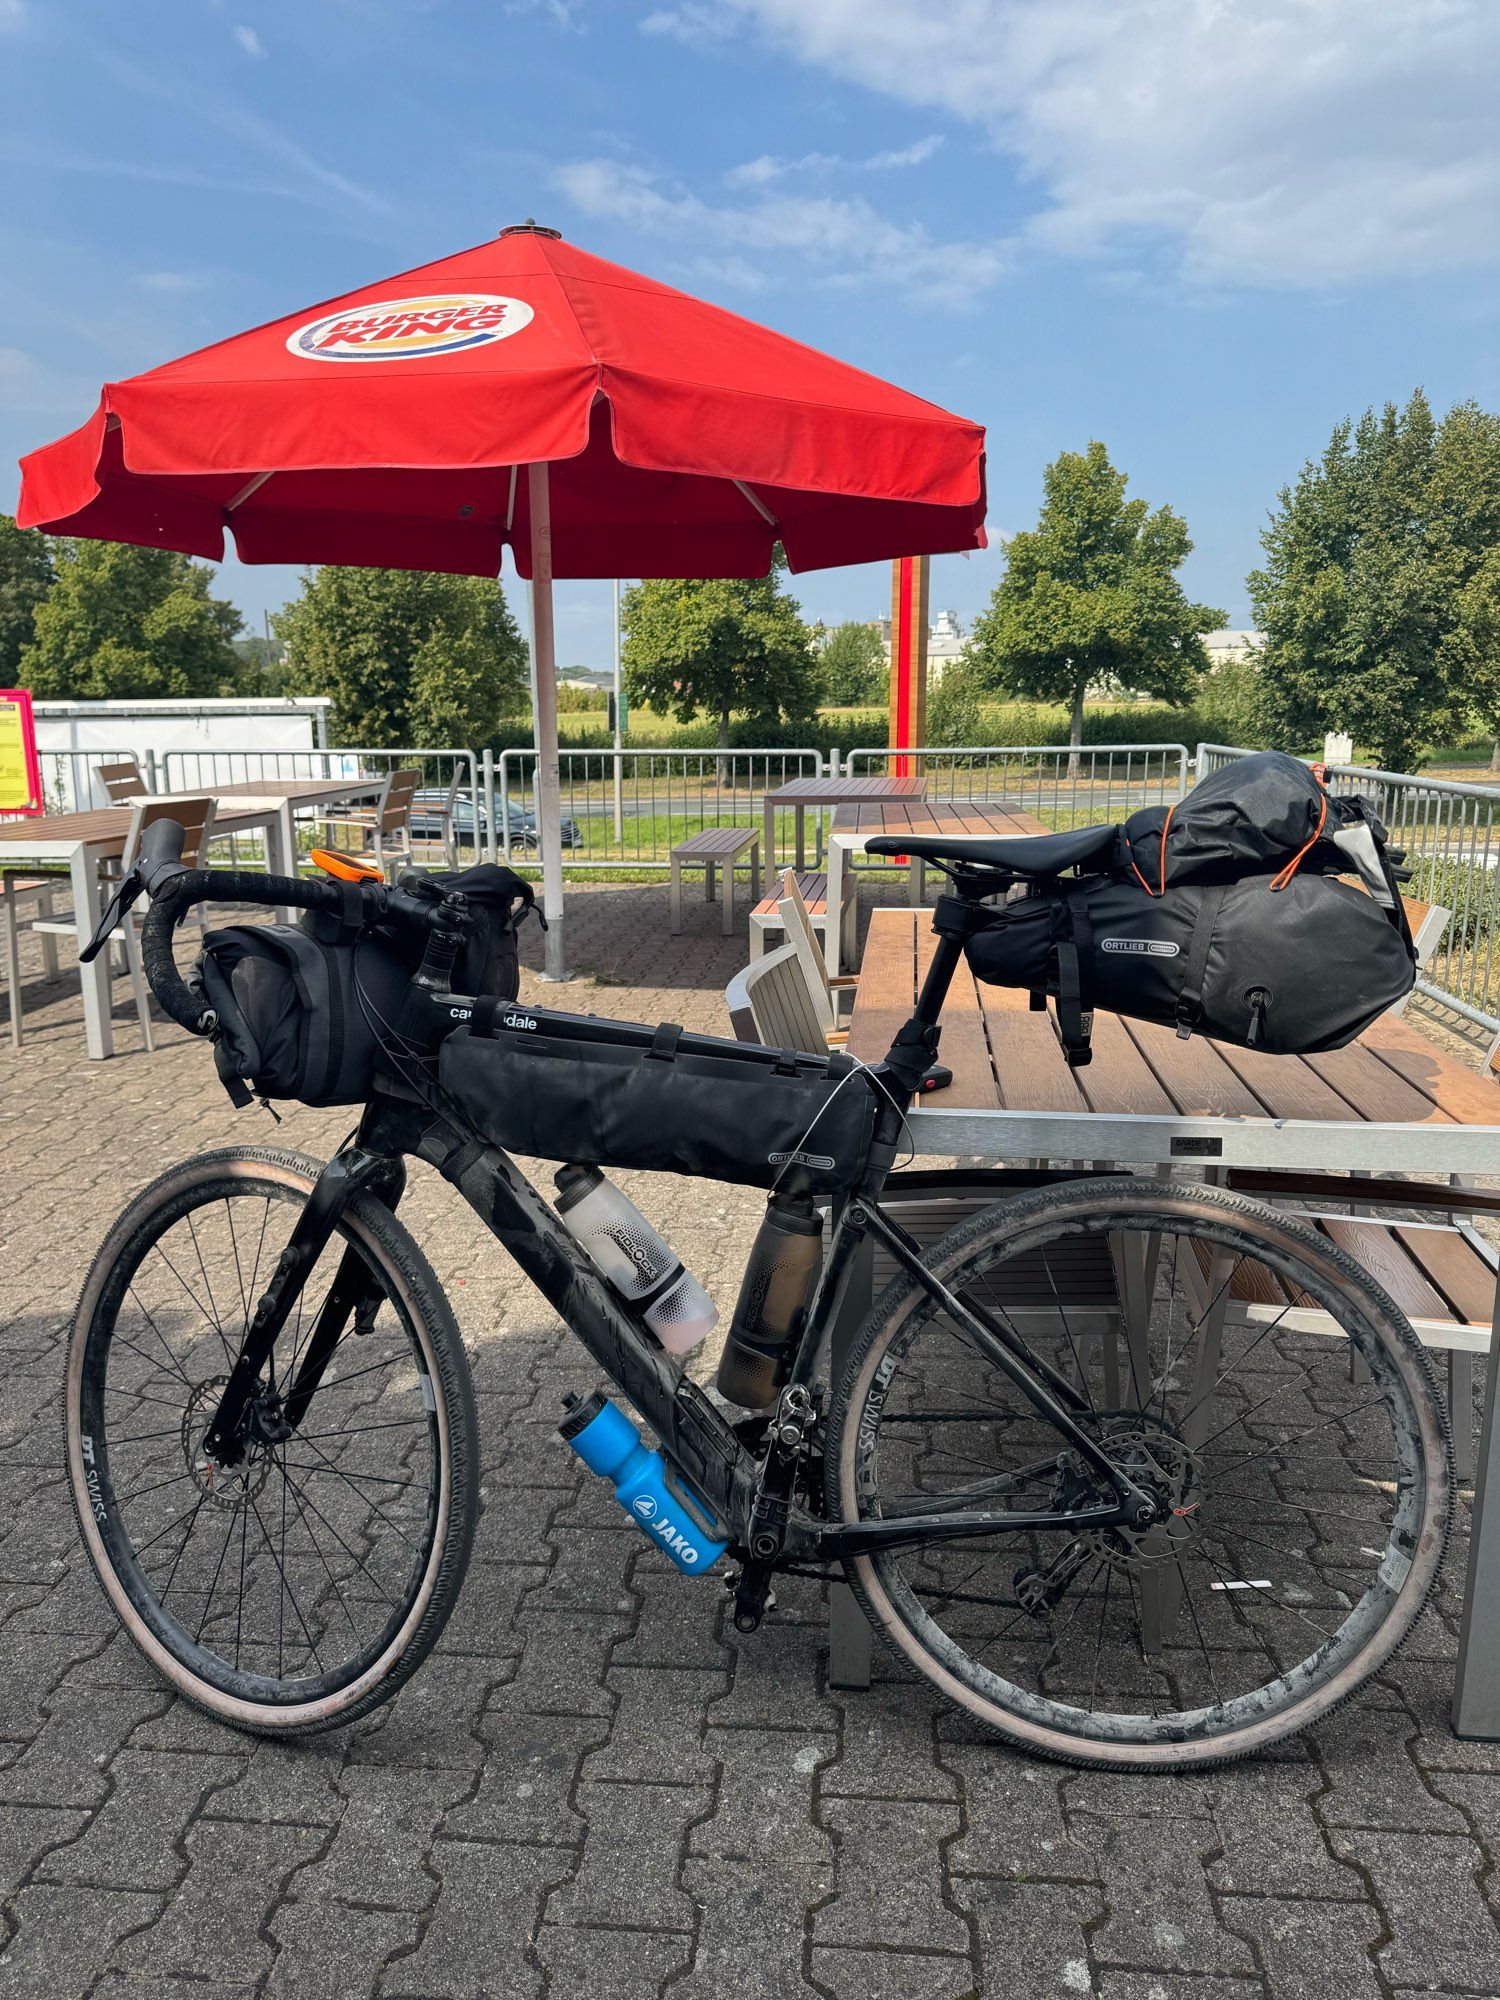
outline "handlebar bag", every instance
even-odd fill
[[[1413,988],[1416,959],[1398,894],[1389,906],[1365,889],[1323,873],[1300,871],[1287,880],[1261,873],[1233,881],[1171,883],[1163,894],[1150,894],[1130,876],[1094,878],[1029,897],[984,914],[988,920],[965,940],[966,957],[976,977],[990,984],[1026,988],[1038,1008],[1055,995],[1059,1030],[1071,1064],[1088,1061],[1090,1015],[1096,1008],[1272,1053],[1306,1054],[1344,1046]]]
[[[860,1066],[838,1053],[823,1057],[783,1051],[757,1061],[732,1042],[705,1054],[699,1037],[691,1054],[677,1047],[683,1030],[667,1023],[657,1029],[650,1049],[550,1034],[530,1011],[508,1029],[503,1013],[489,1034],[477,1023],[443,1041],[439,1057],[439,1085],[484,1139],[513,1153],[565,1162],[666,1172],[795,1192],[830,1193],[854,1186],[863,1173],[873,1136],[878,1101]]]
[[[460,871],[427,874],[411,871],[398,877],[398,888],[435,906],[448,891],[465,894],[474,923],[452,975],[454,992],[513,1000],[519,992],[518,924],[536,904],[532,885],[503,865],[482,863]],[[376,924],[374,932],[416,971],[425,948],[426,934],[392,922]],[[308,911],[299,920],[299,927],[326,943],[338,943],[352,934],[349,919],[332,912]]]
[[[217,1071],[234,1104],[243,1108],[252,1099],[295,1099],[313,1106],[352,1104],[367,1099],[380,1063],[381,1043],[394,1030],[411,971],[389,946],[369,936],[332,944],[297,924],[227,926],[207,933],[188,982],[217,1016],[213,1037]]]

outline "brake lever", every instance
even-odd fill
[[[121,878],[103,912],[93,935],[79,953],[80,963],[90,963],[103,948],[122,920],[144,893],[158,898],[168,883],[177,876],[192,872],[178,860],[156,859],[142,855]]]
[[[89,941],[79,952],[80,963],[90,963],[104,947],[124,917],[147,888],[138,862],[122,877],[109,901],[105,906],[98,925]]]

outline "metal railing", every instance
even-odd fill
[[[1500,1031],[1500,786],[1451,782],[1357,765],[1326,765],[1328,787],[1334,795],[1362,794],[1386,826],[1392,848],[1404,851],[1412,878],[1405,891],[1410,898],[1451,911],[1448,925],[1417,981],[1418,995],[1492,1033]],[[1255,752],[1234,746],[1199,744],[1195,761],[1198,778]]]
[[[824,761],[816,749],[624,750],[565,750],[559,753],[563,867],[575,871],[666,871],[673,846],[707,827],[761,823],[765,794],[797,778],[824,775]],[[507,861],[523,862],[536,855],[535,750],[512,748],[494,760],[493,811],[486,818],[498,831],[498,850]]]
[[[345,747],[326,749],[193,749],[168,751],[158,759],[161,791],[188,791],[263,780],[328,780],[385,774],[396,769],[416,767],[422,771],[422,790],[413,813],[413,841],[419,847],[439,845],[443,839],[441,811],[457,778],[453,799],[453,832],[458,860],[483,858],[486,848],[486,817],[479,761],[472,751],[448,748],[416,747],[381,748]]]
[[[1092,821],[1121,817],[1143,805],[1175,802],[1184,796],[1190,777],[1190,754],[1180,742],[1089,746],[995,746],[960,748],[921,748],[895,754],[888,747],[855,749],[848,754],[845,767],[851,775],[883,775],[893,768],[896,754],[906,759],[905,767],[925,778],[927,799],[1012,805],[1046,819],[1060,829]]]
[[[45,811],[52,813],[78,811],[109,805],[109,799],[94,775],[99,766],[123,762],[135,758],[147,788],[151,789],[154,773],[153,764],[129,749],[41,749],[38,754]]]

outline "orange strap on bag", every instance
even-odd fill
[[[1304,857],[1321,837],[1326,824],[1328,805],[1327,788],[1327,770],[1325,765],[1315,764],[1310,767],[1322,790],[1321,808],[1317,825],[1313,833],[1287,865],[1273,879],[1269,887],[1274,893],[1288,887]]]

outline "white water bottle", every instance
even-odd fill
[[[717,1323],[718,1312],[704,1289],[632,1203],[593,1166],[568,1165],[555,1174],[557,1212],[565,1226],[616,1291],[634,1305],[666,1351],[684,1354],[701,1342]]]

